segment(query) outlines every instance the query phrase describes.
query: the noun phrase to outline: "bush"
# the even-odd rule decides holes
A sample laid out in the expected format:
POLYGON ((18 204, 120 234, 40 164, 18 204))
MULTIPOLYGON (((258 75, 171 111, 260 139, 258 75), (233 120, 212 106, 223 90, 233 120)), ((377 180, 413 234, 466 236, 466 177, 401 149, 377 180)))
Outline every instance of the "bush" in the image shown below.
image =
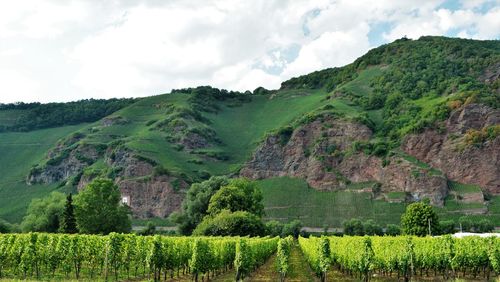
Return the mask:
POLYGON ((255 215, 245 211, 230 212, 229 210, 224 210, 214 216, 206 216, 193 232, 193 235, 214 236, 264 236, 266 229, 260 218, 255 215))
POLYGON ((492 232, 494 229, 494 225, 487 219, 482 219, 476 224, 475 229, 477 232, 481 233, 485 233, 492 232))
POLYGON ((399 226, 394 224, 388 224, 386 227, 386 229, 385 234, 391 236, 397 236, 401 234, 401 231, 399 226))
POLYGON ((383 235, 383 232, 382 227, 373 220, 370 219, 370 220, 365 221, 363 225, 364 233, 367 235, 379 235, 379 236, 383 235))
POLYGON ((443 234, 451 234, 455 233, 455 222, 452 220, 447 220, 445 221, 440 221, 439 224, 440 233, 443 234))
POLYGON ((59 192, 53 192, 46 197, 38 199, 33 199, 28 208, 26 215, 21 223, 21 227, 24 232, 45 232, 54 233, 58 232, 60 224, 60 220, 63 212, 66 199, 65 195, 59 192))
POLYGON ((270 221, 265 224, 266 228, 266 234, 273 237, 280 236, 281 236, 284 226, 284 224, 278 221, 274 220, 270 221))
POLYGON ((352 236, 358 235, 356 236, 361 236, 365 235, 364 228, 362 221, 359 219, 351 219, 349 220, 344 222, 343 225, 344 230, 344 234, 352 236))

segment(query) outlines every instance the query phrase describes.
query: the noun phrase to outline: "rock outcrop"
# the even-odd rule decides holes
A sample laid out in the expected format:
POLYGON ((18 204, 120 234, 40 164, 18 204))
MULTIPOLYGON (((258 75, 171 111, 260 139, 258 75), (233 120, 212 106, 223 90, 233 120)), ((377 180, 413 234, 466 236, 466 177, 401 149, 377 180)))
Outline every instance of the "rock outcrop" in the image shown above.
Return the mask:
POLYGON ((79 145, 74 149, 55 152, 56 150, 49 153, 49 159, 45 165, 33 168, 27 178, 27 183, 30 184, 43 183, 48 184, 66 180, 82 172, 85 167, 94 162, 100 157, 96 147, 89 145, 79 145))
POLYGON ((464 134, 469 130, 480 130, 486 127, 500 125, 500 110, 495 110, 487 106, 478 104, 470 104, 452 112, 444 126, 446 130, 429 129, 420 134, 407 136, 402 145, 403 150, 419 159, 444 172, 449 179, 463 183, 476 184, 486 191, 492 194, 500 194, 500 135, 492 140, 488 140, 479 145, 466 145, 464 138, 464 134))
POLYGON ((294 130, 288 142, 284 145, 279 135, 270 135, 256 151, 252 158, 240 172, 242 176, 257 179, 282 176, 287 176, 304 178, 312 187, 323 190, 336 190, 343 189, 348 182, 356 182, 375 181, 381 184, 381 192, 387 192, 398 191, 405 192, 413 199, 429 198, 434 205, 442 205, 448 191, 446 178, 429 169, 424 169, 398 156, 392 156, 383 163, 382 159, 374 156, 368 156, 363 153, 352 152, 352 145, 354 141, 369 141, 373 132, 366 126, 346 119, 330 118, 319 119, 294 130))

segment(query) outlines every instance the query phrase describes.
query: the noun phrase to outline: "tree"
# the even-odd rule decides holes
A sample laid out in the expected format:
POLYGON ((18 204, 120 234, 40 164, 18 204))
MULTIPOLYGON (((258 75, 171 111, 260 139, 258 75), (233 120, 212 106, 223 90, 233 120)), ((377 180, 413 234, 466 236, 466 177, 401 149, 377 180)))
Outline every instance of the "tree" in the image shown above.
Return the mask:
POLYGON ((407 206, 405 213, 401 216, 401 225, 403 234, 410 235, 424 236, 428 235, 437 234, 439 230, 439 222, 437 213, 433 209, 428 203, 422 202, 416 202, 418 203, 413 203, 407 206))
POLYGON ((62 216, 60 226, 60 232, 69 234, 73 234, 78 233, 78 230, 76 224, 76 219, 74 213, 74 209, 72 195, 71 193, 66 197, 66 202, 62 216))
POLYGON ((209 203, 208 214, 214 215, 223 210, 238 211, 247 211, 260 217, 263 215, 262 195, 259 189, 256 187, 255 183, 245 179, 232 179, 228 186, 223 187, 212 196, 209 203))
POLYGON ((21 228, 24 232, 28 232, 32 231, 37 232, 45 232, 54 233, 58 232, 60 224, 60 219, 64 210, 65 196, 59 192, 53 192, 46 197, 32 200, 28 208, 26 215, 21 224, 21 228))
POLYGON ((265 227, 260 218, 254 214, 244 211, 240 211, 232 212, 228 210, 224 210, 214 216, 206 216, 193 232, 193 235, 218 236, 261 236, 265 235, 265 227))
POLYGON ((173 222, 177 223, 181 234, 188 235, 192 232, 197 225, 202 221, 204 216, 207 215, 207 211, 210 199, 221 187, 229 184, 229 179, 224 176, 216 176, 200 183, 192 184, 187 193, 186 197, 183 202, 181 212, 176 212, 172 214, 171 218, 173 222))
POLYGON ((85 187, 75 198, 75 213, 78 230, 82 233, 95 234, 107 234, 111 232, 129 232, 131 228, 131 223, 129 217, 130 209, 126 206, 121 204, 121 195, 118 187, 112 180, 108 179, 97 178, 85 187))
POLYGON ((365 234, 364 229, 364 227, 362 221, 359 219, 353 219, 343 222, 344 234, 352 236, 358 235, 356 236, 361 236, 365 234))

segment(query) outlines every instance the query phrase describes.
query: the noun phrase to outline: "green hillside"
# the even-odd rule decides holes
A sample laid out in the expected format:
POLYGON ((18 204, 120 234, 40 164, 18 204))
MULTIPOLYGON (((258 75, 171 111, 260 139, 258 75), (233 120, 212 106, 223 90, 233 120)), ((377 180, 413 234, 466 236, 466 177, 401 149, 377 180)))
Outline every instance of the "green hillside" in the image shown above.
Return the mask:
MULTIPOLYGON (((374 49, 347 66, 319 71, 283 82, 280 89, 271 91, 261 88, 243 93, 216 89, 209 86, 176 90, 171 93, 134 100, 111 103, 108 112, 101 110, 87 123, 80 123, 81 119, 75 117, 72 122, 80 124, 68 126, 49 115, 38 124, 26 121, 34 111, 24 119, 15 118, 25 109, 13 107, 0 107, 0 127, 6 132, 0 133, 0 170, 3 176, 0 182, 0 218, 19 222, 30 199, 42 196, 55 189, 73 189, 83 175, 115 177, 121 171, 109 164, 116 154, 125 151, 155 167, 154 173, 142 180, 147 181, 159 173, 174 175, 190 183, 206 179, 212 175, 236 175, 255 150, 270 133, 288 137, 294 129, 325 113, 367 125, 375 133, 371 141, 358 143, 358 149, 384 159, 401 153, 397 148, 406 134, 420 132, 447 118, 451 110, 450 103, 482 103, 494 108, 499 107, 498 83, 485 84, 479 79, 485 70, 500 61, 500 43, 496 41, 480 41, 434 37, 424 37, 418 40, 402 39, 374 49), (51 184, 27 185, 25 179, 29 175, 60 164, 79 148, 93 148, 101 154, 95 159, 78 155, 79 160, 87 164, 87 168, 67 179, 59 179, 51 184), (23 133, 8 132, 23 126, 23 133), (55 153, 47 158, 47 151, 56 148, 55 153), (54 127, 48 129, 32 130, 43 127, 54 127)), ((339 226, 343 220, 352 217, 372 218, 383 223, 396 223, 404 207, 405 192, 394 192, 386 195, 389 201, 371 199, 370 193, 356 192, 356 185, 338 192, 319 192, 308 187, 304 181, 279 178, 259 181, 263 191, 268 219, 288 220, 298 218, 311 226, 339 226)), ((460 217, 462 210, 478 210, 490 205, 491 211, 496 210, 496 197, 489 203, 460 203, 448 198, 440 212, 446 217, 460 217)), ((434 169, 410 156, 402 157, 424 169, 434 169)), ((455 182, 451 188, 458 191, 471 189, 455 182)), ((60 111, 72 111, 72 105, 60 111)))
POLYGON ((0 187, 0 217, 10 221, 17 222, 21 220, 24 215, 25 210, 31 199, 44 196, 51 191, 59 189, 58 184, 46 185, 38 185, 28 186, 26 183, 26 178, 32 166, 43 160, 46 155, 48 150, 53 147, 58 140, 79 129, 85 126, 85 123, 80 125, 69 126, 18 133, 0 133, 0 170, 1 174, 0 187))

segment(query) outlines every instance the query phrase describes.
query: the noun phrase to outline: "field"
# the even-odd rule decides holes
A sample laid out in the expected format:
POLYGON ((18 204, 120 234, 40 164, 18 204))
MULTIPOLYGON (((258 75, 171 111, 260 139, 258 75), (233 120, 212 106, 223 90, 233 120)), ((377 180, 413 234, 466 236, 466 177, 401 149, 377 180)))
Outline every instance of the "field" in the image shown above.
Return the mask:
POLYGON ((497 276, 500 271, 500 238, 495 237, 485 238, 474 236, 464 238, 399 236, 393 237, 366 236, 362 237, 299 237, 297 241, 290 237, 285 238, 273 237, 185 237, 139 236, 113 233, 107 236, 30 233, 0 235, 0 278, 7 281, 18 279, 65 281, 71 280, 114 281, 228 281, 352 281, 391 281, 412 280, 416 281, 460 279, 466 281, 486 280, 497 276))

